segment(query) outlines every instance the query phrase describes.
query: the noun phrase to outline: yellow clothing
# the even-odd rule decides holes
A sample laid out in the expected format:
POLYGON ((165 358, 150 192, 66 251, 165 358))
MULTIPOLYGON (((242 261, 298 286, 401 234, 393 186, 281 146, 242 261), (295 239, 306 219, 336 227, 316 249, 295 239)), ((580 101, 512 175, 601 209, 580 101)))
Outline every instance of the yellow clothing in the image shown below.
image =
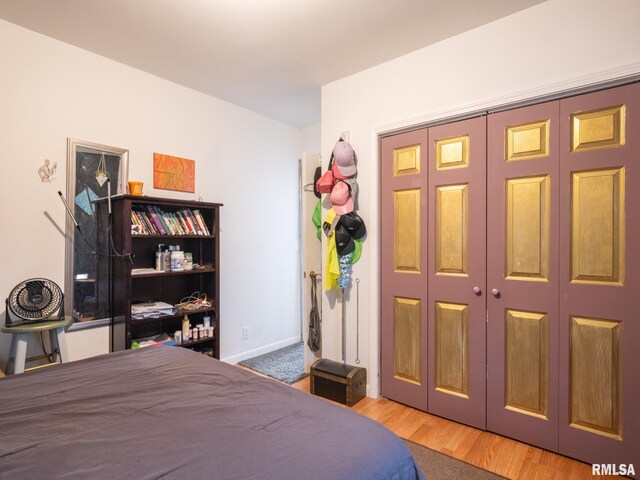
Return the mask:
POLYGON ((338 260, 338 256, 335 239, 335 234, 327 238, 328 251, 327 254, 327 259, 325 271, 324 281, 325 290, 327 291, 338 287, 337 280, 340 275, 340 270, 338 260))

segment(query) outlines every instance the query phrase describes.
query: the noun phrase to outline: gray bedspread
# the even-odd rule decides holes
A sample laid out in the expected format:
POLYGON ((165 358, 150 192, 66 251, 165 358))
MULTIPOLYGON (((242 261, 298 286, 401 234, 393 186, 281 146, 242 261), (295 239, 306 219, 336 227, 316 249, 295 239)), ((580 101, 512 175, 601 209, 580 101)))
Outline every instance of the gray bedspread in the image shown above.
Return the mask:
POLYGON ((358 414, 274 381, 179 347, 152 347, 144 349, 120 352, 0 379, 0 479, 158 479, 325 479, 329 480, 378 479, 423 479, 422 475, 404 444, 397 436, 381 425, 358 414))

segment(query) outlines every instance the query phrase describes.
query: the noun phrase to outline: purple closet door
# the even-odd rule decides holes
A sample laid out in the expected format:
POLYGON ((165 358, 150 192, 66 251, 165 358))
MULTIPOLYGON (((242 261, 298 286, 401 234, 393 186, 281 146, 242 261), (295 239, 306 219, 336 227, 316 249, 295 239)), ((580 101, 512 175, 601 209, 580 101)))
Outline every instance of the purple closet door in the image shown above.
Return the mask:
POLYGON ((486 287, 486 117, 478 117, 471 119, 429 128, 428 219, 428 302, 429 412, 482 429, 486 427, 485 395, 486 375, 486 287))
POLYGON ((427 213, 426 176, 427 169, 426 158, 427 131, 424 129, 381 139, 381 212, 380 225, 381 249, 381 396, 427 411, 427 292, 426 217, 427 213))
POLYGON ((640 474, 640 83, 561 100, 560 273, 560 452, 592 463, 634 464, 636 475, 640 474))
POLYGON ((550 102, 490 115, 488 120, 487 269, 487 428, 491 431, 554 451, 558 449, 558 241, 559 102, 550 102))

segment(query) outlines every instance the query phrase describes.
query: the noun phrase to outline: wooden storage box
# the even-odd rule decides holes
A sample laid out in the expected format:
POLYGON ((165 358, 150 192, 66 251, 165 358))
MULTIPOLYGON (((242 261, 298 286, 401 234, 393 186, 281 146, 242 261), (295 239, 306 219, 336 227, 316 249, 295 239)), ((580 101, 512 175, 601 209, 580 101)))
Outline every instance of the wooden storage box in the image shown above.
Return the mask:
POLYGON ((366 393, 366 369, 345 364, 325 359, 319 359, 312 364, 310 368, 310 389, 311 393, 351 407, 365 397, 366 393))

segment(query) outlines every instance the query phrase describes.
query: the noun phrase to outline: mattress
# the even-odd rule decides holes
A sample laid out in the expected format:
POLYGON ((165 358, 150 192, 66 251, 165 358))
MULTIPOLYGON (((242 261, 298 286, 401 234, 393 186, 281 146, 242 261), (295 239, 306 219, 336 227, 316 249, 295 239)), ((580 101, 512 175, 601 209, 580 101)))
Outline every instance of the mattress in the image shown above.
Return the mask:
POLYGON ((329 480, 378 479, 411 480, 423 478, 404 442, 385 427, 363 416, 292 388, 186 349, 175 347, 151 347, 143 349, 123 351, 0 379, 0 478, 23 479, 47 478, 134 479, 324 479, 329 480))

